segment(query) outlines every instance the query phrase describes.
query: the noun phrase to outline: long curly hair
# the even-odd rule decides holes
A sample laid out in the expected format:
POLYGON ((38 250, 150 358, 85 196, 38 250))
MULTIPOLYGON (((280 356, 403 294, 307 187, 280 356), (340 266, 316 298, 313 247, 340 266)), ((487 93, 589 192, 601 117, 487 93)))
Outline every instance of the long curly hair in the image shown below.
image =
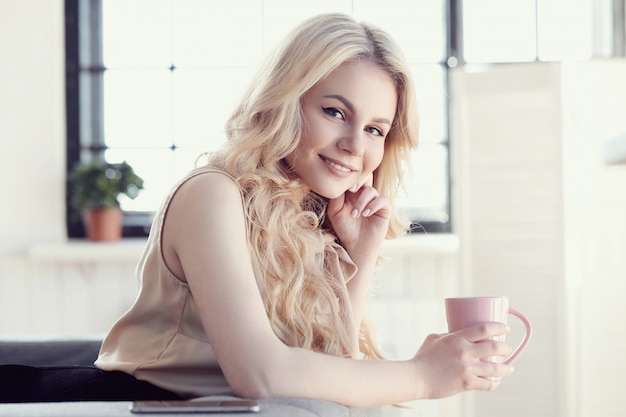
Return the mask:
MULTIPOLYGON (((413 84, 407 64, 399 47, 387 33, 371 25, 355 21, 352 17, 341 14, 322 14, 306 20, 289 34, 285 42, 274 51, 259 71, 226 124, 227 143, 223 149, 211 155, 208 164, 225 171, 234 177, 241 187, 247 219, 250 250, 259 273, 257 277, 268 316, 276 334, 286 344, 344 357, 355 357, 357 349, 368 358, 381 358, 373 338, 365 323, 356 330, 346 286, 328 268, 327 250, 337 239, 324 225, 325 199, 309 191, 289 170, 283 159, 298 147, 302 132, 301 99, 306 92, 345 62, 359 59, 373 62, 392 76, 398 95, 397 112, 385 142, 384 158, 374 173, 374 187, 392 201, 398 190, 412 148, 417 146, 417 112, 413 84)), ((394 238, 405 232, 407 224, 393 215, 386 238, 394 238)))

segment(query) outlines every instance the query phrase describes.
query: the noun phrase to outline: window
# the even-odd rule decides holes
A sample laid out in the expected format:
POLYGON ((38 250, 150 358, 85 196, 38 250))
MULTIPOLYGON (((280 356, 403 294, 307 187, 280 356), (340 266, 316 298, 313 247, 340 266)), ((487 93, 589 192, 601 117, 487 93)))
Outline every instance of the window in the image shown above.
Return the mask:
MULTIPOLYGON (((412 181, 399 201, 400 209, 427 231, 450 231, 449 172, 448 160, 447 67, 446 1, 414 2, 410 0, 323 0, 294 2, 287 0, 232 0, 227 2, 211 0, 66 0, 67 85, 68 131, 67 166, 68 170, 80 159, 103 158, 111 162, 128 161, 145 181, 145 188, 136 200, 123 200, 125 236, 146 235, 151 217, 174 182, 190 169, 200 153, 218 148, 224 141, 223 125, 263 56, 298 22, 314 14, 335 11, 353 14, 357 19, 374 22, 389 31, 401 44, 412 67, 418 89, 421 125, 420 148, 414 161, 412 181)), ((80 219, 68 203, 68 233, 70 237, 84 236, 80 219)))
POLYGON ((463 54, 465 63, 499 63, 508 62, 551 61, 571 59, 590 59, 593 54, 593 25, 599 16, 593 14, 594 0, 516 0, 503 2, 499 0, 463 1, 462 13, 463 19, 463 54))
MULTIPOLYGON (((624 54, 624 11, 608 9, 604 0, 438 0, 424 1, 402 0, 231 0, 227 2, 214 0, 66 0, 67 167, 68 171, 79 159, 104 158, 112 162, 128 161, 145 180, 145 189, 136 200, 123 201, 126 236, 146 235, 153 213, 173 183, 190 169, 199 153, 216 149, 224 141, 223 126, 238 97, 261 59, 296 23, 313 14, 332 11, 345 12, 383 27, 399 41, 411 65, 416 80, 420 115, 420 146, 413 159, 413 176, 399 202, 399 208, 414 221, 416 232, 448 232, 452 231, 450 167, 449 99, 448 74, 457 64, 466 68, 495 63, 561 60, 624 54)), ((68 204, 68 233, 71 238, 83 235, 81 220, 68 204)))

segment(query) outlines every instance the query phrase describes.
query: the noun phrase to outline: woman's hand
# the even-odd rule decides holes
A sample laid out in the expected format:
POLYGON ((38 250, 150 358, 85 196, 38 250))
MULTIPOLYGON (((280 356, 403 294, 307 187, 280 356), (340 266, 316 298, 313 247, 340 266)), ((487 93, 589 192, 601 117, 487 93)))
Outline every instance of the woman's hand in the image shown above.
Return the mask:
POLYGON ((423 379, 426 392, 422 393, 423 398, 441 398, 456 394, 463 391, 476 390, 490 391, 496 389, 499 385, 502 377, 510 375, 514 370, 512 366, 499 363, 489 362, 487 358, 494 356, 508 356, 511 352, 510 346, 503 342, 487 339, 491 337, 500 336, 507 332, 506 325, 499 323, 486 323, 443 335, 429 335, 413 359, 419 373, 423 379))
POLYGON ((371 257, 377 255, 387 232, 391 214, 391 205, 388 199, 380 195, 373 185, 373 174, 369 175, 339 197, 330 200, 327 210, 327 215, 334 229, 337 236, 352 257, 371 257))

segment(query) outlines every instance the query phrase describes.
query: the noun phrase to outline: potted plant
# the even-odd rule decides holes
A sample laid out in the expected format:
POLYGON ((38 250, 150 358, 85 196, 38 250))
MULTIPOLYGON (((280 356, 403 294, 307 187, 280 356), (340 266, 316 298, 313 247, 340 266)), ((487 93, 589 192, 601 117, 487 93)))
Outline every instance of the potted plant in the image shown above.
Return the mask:
POLYGON ((111 163, 103 161, 95 160, 88 162, 80 162, 74 167, 69 176, 69 182, 71 193, 71 200, 75 208, 83 215, 87 239, 97 241, 111 241, 120 239, 122 234, 122 220, 123 216, 118 198, 122 194, 134 199, 143 188, 143 179, 136 174, 133 169, 126 161, 119 163, 111 163))

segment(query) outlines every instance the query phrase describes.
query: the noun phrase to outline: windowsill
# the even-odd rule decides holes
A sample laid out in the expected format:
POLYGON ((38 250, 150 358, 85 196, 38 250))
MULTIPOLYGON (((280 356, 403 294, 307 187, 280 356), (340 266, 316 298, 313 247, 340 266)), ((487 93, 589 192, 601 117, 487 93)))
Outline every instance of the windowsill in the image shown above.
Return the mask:
POLYGON ((144 249, 147 238, 125 238, 118 241, 112 242, 94 242, 83 239, 70 239, 64 242, 39 244, 32 246, 29 251, 30 258, 39 261, 102 262, 138 261, 144 249))
POLYGON ((453 254, 459 251, 459 239, 457 235, 446 233, 433 233, 431 234, 413 234, 393 240, 384 242, 381 255, 391 257, 401 255, 434 255, 453 254))
MULTIPOLYGON (((29 255, 32 260, 55 262, 59 261, 80 262, 133 262, 138 261, 144 249, 146 242, 146 238, 127 238, 114 242, 93 242, 82 239, 71 239, 65 242, 40 244, 35 245, 30 248, 29 255)), ((411 235, 391 241, 385 241, 381 255, 391 257, 402 255, 435 255, 452 254, 458 252, 459 238, 453 234, 431 234, 429 235, 411 235)))

